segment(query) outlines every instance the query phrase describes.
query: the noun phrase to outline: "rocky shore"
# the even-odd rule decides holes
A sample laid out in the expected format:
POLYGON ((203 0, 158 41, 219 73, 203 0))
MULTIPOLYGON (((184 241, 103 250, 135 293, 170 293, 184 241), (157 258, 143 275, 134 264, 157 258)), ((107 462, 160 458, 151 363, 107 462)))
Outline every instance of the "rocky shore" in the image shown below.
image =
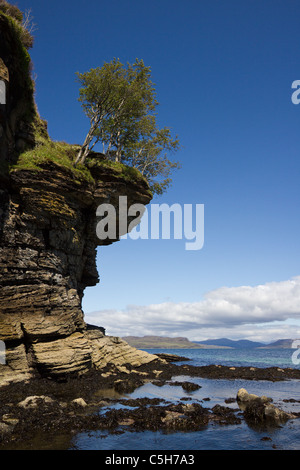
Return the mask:
MULTIPOLYGON (((100 431, 111 433, 122 433, 128 431, 142 431, 146 430, 167 432, 198 431, 205 428, 210 422, 219 425, 239 424, 243 421, 254 424, 282 425, 289 420, 298 418, 300 413, 288 414, 275 407, 267 397, 259 397, 250 394, 245 390, 237 390, 237 397, 228 397, 225 403, 236 403, 236 408, 216 405, 211 408, 202 406, 201 401, 192 401, 193 391, 200 387, 190 381, 189 377, 200 377, 215 380, 222 378, 230 379, 265 380, 275 381, 293 379, 300 379, 300 370, 272 368, 260 369, 249 367, 228 367, 217 365, 197 367, 186 364, 176 364, 158 359, 126 372, 113 370, 108 366, 106 371, 90 371, 82 376, 69 376, 59 381, 47 378, 32 379, 0 387, 0 449, 33 448, 36 436, 46 436, 49 443, 59 434, 67 435, 70 439, 78 433, 86 431, 100 431), (149 381, 158 386, 169 385, 181 386, 182 390, 190 392, 190 398, 183 397, 175 403, 161 398, 131 398, 127 395, 149 381), (185 376, 188 378, 182 382, 172 380, 176 376, 185 376)), ((201 400, 209 402, 210 396, 201 400)), ((296 401, 291 396, 290 401, 296 401)))

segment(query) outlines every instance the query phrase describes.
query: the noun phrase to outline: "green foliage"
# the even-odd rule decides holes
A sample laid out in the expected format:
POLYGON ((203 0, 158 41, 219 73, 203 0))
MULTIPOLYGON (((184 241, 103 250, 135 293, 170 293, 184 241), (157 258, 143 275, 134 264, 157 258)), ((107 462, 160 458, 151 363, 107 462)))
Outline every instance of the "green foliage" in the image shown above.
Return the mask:
MULTIPOLYGON (((100 169, 110 168, 113 170, 115 178, 122 178, 122 180, 130 182, 145 182, 146 180, 137 169, 126 165, 119 162, 112 161, 105 158, 100 160, 97 153, 92 152, 89 156, 86 161, 86 167, 93 173, 95 169, 99 168, 100 169)), ((149 194, 152 195, 152 194, 149 187, 149 194)), ((82 165, 83 169, 85 167, 82 165)))
POLYGON ((102 170, 106 168, 112 169, 115 178, 120 178, 125 181, 131 182, 146 181, 140 172, 134 168, 128 166, 121 163, 110 161, 105 158, 101 160, 98 158, 98 154, 91 153, 88 158, 85 165, 79 164, 74 168, 74 160, 79 150, 80 146, 76 145, 72 145, 65 142, 53 142, 49 137, 42 123, 36 123, 36 145, 33 149, 23 152, 19 157, 17 163, 10 168, 10 171, 19 170, 24 170, 41 171, 46 168, 48 164, 52 162, 66 170, 68 170, 71 176, 78 182, 82 182, 95 183, 93 175, 96 168, 102 170))
POLYGON ((158 104, 153 84, 150 79, 151 75, 150 67, 146 67, 143 61, 138 59, 132 64, 123 65, 118 59, 114 58, 111 62, 82 74, 77 73, 77 77, 81 85, 79 92, 79 98, 85 113, 90 121, 90 128, 83 145, 74 164, 84 163, 90 151, 98 142, 102 143, 104 155, 118 162, 123 162, 136 168, 147 178, 154 192, 160 194, 165 191, 171 182, 170 173, 179 166, 178 162, 173 162, 166 156, 170 152, 175 152, 180 147, 178 138, 172 138, 170 128, 159 129, 156 123, 155 110, 158 104))
POLYGON ((18 31, 19 37, 24 47, 28 49, 33 47, 34 39, 32 32, 34 28, 34 24, 32 22, 30 15, 30 11, 27 11, 24 16, 17 6, 9 4, 6 0, 0 0, 0 12, 2 12, 7 16, 11 18, 15 21, 18 31))
POLYGON ((4 60, 7 53, 13 54, 14 59, 10 66, 10 86, 14 91, 11 97, 15 103, 22 101, 25 105, 23 118, 27 121, 32 121, 36 114, 36 109, 34 101, 34 82, 31 76, 32 65, 31 58, 23 41, 23 27, 14 17, 4 13, 3 8, 7 7, 7 2, 0 3, 0 15, 1 27, 6 33, 0 43, 0 55, 4 60))
POLYGON ((173 170, 180 168, 180 163, 171 161, 168 157, 168 153, 176 152, 179 147, 179 141, 177 137, 173 139, 169 128, 158 129, 154 116, 147 116, 140 120, 138 131, 139 135, 136 140, 132 139, 129 141, 124 149, 123 160, 128 164, 138 169, 147 179, 153 192, 157 194, 161 194, 166 191, 172 181, 170 176, 173 170))
POLYGON ((15 19, 19 22, 22 22, 23 20, 23 14, 19 9, 18 7, 10 4, 6 1, 5 0, 1 0, 0 3, 0 10, 4 12, 6 15, 10 16, 15 19))

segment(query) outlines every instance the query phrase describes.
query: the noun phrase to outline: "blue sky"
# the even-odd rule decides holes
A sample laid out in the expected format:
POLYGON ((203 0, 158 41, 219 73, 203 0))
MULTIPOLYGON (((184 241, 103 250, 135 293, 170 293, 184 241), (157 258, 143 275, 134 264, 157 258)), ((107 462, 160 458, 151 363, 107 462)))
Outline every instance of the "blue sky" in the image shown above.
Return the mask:
POLYGON ((97 264, 101 280, 98 286, 86 289, 83 306, 87 319, 107 328, 108 334, 167 334, 202 339, 224 336, 232 338, 271 339, 300 336, 299 311, 294 306, 297 302, 300 267, 300 186, 300 107, 291 102, 292 82, 300 78, 300 4, 298 0, 154 0, 111 0, 107 2, 99 0, 51 0, 16 0, 21 11, 31 9, 37 27, 34 47, 31 52, 36 80, 36 99, 41 116, 47 120, 50 136, 55 140, 64 140, 70 143, 82 143, 88 128, 88 122, 78 102, 78 84, 75 80, 75 72, 85 72, 117 57, 124 62, 142 59, 151 68, 159 102, 158 121, 161 126, 168 126, 179 136, 182 148, 174 157, 182 163, 182 169, 174 174, 172 189, 152 203, 205 204, 205 245, 200 251, 185 251, 183 240, 123 240, 113 245, 99 249, 97 264), (227 299, 229 292, 233 303, 227 302, 228 310, 223 310, 222 319, 218 306, 208 308, 206 304, 223 295, 227 299), (262 290, 270 296, 269 306, 275 298, 282 307, 270 309, 262 306, 258 297, 262 290), (237 305, 238 316, 232 322, 232 313, 237 305), (241 294, 240 286, 251 288, 241 294), (211 321, 203 321, 209 311, 211 321), (189 314, 191 307, 194 313, 191 321, 189 314))

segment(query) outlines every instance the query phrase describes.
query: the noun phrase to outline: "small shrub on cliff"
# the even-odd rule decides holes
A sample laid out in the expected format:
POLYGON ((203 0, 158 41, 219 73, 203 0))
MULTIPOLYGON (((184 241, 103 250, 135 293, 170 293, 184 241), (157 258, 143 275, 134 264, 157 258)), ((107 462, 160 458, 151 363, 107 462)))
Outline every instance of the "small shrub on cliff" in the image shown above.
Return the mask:
POLYGON ((8 2, 4 0, 0 0, 0 10, 2 11, 9 16, 10 16, 15 19, 19 22, 22 22, 23 20, 23 14, 19 9, 17 6, 9 4, 8 2))
POLYGON ((35 28, 35 24, 33 22, 31 14, 31 10, 27 10, 24 15, 17 6, 9 4, 6 0, 0 0, 0 10, 8 16, 12 18, 16 21, 20 39, 23 45, 28 49, 33 48, 34 38, 32 34, 35 28))

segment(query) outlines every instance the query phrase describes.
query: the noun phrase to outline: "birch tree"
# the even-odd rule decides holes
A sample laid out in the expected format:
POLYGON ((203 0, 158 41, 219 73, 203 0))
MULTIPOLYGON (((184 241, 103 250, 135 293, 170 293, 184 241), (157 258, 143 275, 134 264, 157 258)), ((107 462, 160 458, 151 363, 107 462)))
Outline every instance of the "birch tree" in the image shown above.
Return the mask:
POLYGON ((156 120, 155 116, 147 116, 139 121, 139 138, 128 142, 123 154, 123 162, 138 169, 142 175, 146 177, 153 192, 161 195, 170 185, 172 181, 171 174, 174 169, 180 169, 180 163, 169 159, 168 155, 177 151, 180 146, 178 137, 172 138, 170 129, 166 127, 159 129, 156 124, 156 120))
POLYGON ((138 169, 148 180, 154 192, 163 192, 171 182, 170 175, 172 170, 179 167, 178 163, 171 162, 167 157, 167 153, 179 149, 179 142, 177 137, 173 139, 169 128, 157 129, 155 109, 158 105, 152 80, 150 67, 146 67, 143 61, 138 59, 132 64, 123 65, 118 59, 114 58, 111 62, 85 73, 77 73, 77 78, 81 86, 79 93, 79 100, 90 123, 88 132, 75 160, 75 165, 85 163, 88 156, 96 144, 101 144, 103 153, 110 159, 130 165, 138 169))
POLYGON ((90 121, 90 127, 83 144, 74 163, 84 163, 88 154, 98 142, 102 142, 104 154, 109 154, 113 148, 116 161, 121 161, 121 152, 129 133, 133 128, 134 122, 139 120, 142 116, 153 111, 157 103, 154 94, 154 89, 150 80, 150 68, 145 66, 142 60, 136 59, 135 63, 126 67, 117 59, 113 59, 110 63, 106 63, 102 66, 82 74, 77 73, 77 77, 81 85, 79 92, 79 98, 85 113, 90 121))

